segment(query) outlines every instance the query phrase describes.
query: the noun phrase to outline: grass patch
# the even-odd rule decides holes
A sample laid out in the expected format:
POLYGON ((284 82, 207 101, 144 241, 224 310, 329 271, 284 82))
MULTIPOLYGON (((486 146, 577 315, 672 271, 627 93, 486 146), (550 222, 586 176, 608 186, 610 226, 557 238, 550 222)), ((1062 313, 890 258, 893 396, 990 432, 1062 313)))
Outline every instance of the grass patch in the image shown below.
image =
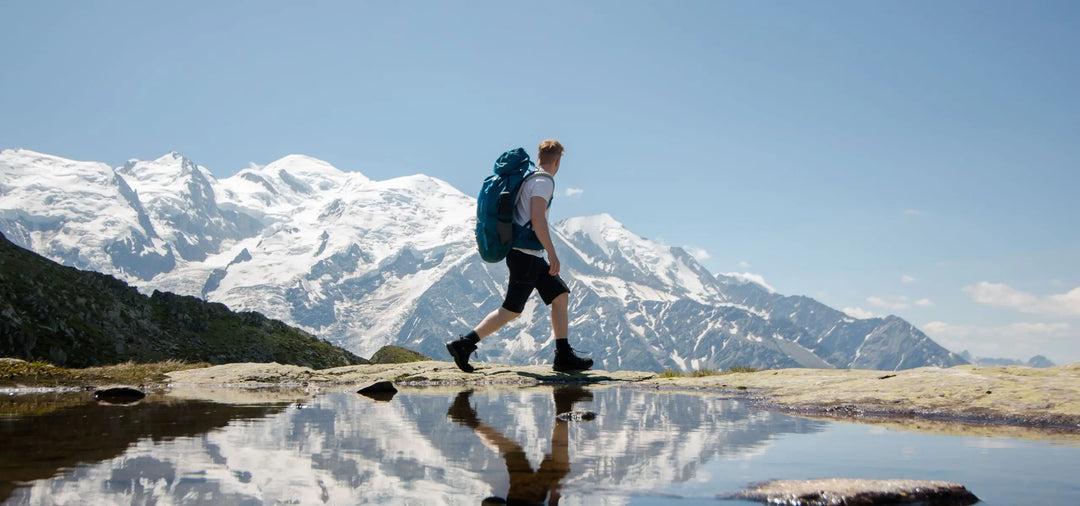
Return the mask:
POLYGON ((28 362, 16 360, 0 360, 0 386, 54 387, 63 386, 96 386, 104 384, 144 385, 163 382, 168 372, 210 366, 205 363, 189 363, 173 360, 149 363, 140 363, 128 362, 120 364, 76 369, 57 367, 42 361, 28 362))
POLYGON ((676 378, 691 377, 696 378, 703 377, 716 376, 735 373, 759 372, 759 369, 746 366, 736 366, 727 370, 721 371, 713 369, 700 369, 688 372, 685 372, 668 369, 659 374, 659 378, 676 378))
POLYGON ((761 370, 753 367, 745 366, 735 366, 726 371, 729 373, 747 373, 758 372, 761 370))
POLYGON ((370 362, 374 364, 393 364, 406 363, 431 360, 429 357, 414 351, 398 346, 388 345, 380 349, 371 357, 370 362))

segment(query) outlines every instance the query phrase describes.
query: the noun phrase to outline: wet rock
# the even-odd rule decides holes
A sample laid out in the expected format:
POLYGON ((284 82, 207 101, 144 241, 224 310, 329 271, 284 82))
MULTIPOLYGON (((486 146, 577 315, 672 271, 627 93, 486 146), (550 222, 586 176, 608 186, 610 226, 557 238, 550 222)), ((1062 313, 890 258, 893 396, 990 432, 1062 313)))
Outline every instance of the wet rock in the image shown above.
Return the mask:
POLYGON ((93 395, 96 400, 111 404, 130 404, 141 400, 146 397, 145 393, 134 388, 128 387, 112 387, 103 389, 96 390, 93 395))
POLYGON ((358 389, 357 393, 378 401, 390 401, 398 391, 391 381, 373 381, 365 384, 358 389))
POLYGON ((555 417, 559 420, 569 422, 593 421, 597 416, 596 412, 586 411, 575 411, 559 414, 555 417))
POLYGON ((772 505, 799 506, 842 506, 900 505, 909 504, 929 506, 964 506, 977 503, 979 499, 962 485, 950 482, 896 479, 887 480, 847 479, 820 479, 816 480, 781 480, 763 483, 734 495, 733 498, 753 500, 772 505))

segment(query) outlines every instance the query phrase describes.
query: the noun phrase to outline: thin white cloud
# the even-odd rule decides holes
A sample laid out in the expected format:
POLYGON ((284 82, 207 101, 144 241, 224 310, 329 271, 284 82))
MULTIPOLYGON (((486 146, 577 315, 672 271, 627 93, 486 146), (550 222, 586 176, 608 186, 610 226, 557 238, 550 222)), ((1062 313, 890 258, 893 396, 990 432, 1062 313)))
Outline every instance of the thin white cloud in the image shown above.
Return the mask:
POLYGON ((1060 364, 1080 360, 1080 348, 1076 339, 1080 334, 1080 330, 1068 323, 1020 322, 994 327, 952 324, 941 321, 932 321, 919 327, 929 336, 940 344, 955 352, 967 350, 980 357, 1021 359, 1026 360, 1036 355, 1045 355, 1060 364))
POLYGON ((923 212, 919 210, 915 209, 908 209, 904 211, 904 214, 908 216, 922 216, 923 212))
POLYGON ((875 317, 874 313, 868 310, 862 308, 856 307, 850 307, 848 308, 843 308, 842 311, 848 315, 857 319, 867 319, 875 317))
POLYGON ((566 197, 570 197, 571 198, 579 196, 583 194, 584 190, 580 188, 571 188, 566 189, 564 193, 566 197))
POLYGON ((750 266, 749 262, 748 262, 744 260, 739 262, 739 267, 745 269, 749 268, 750 266))
POLYGON ((692 246, 684 246, 684 250, 692 256, 699 261, 704 261, 710 258, 710 256, 707 251, 703 248, 692 246))
POLYGON ((929 298, 923 298, 912 301, 906 296, 897 296, 889 298, 885 298, 876 296, 871 296, 866 299, 868 304, 873 307, 890 311, 899 311, 909 309, 912 307, 929 307, 935 305, 929 298))
POLYGON ((910 284, 916 282, 916 278, 906 274, 905 274, 901 276, 900 281, 903 284, 910 284))
POLYGON ((873 307, 893 311, 909 309, 911 306, 906 297, 897 297, 892 300, 887 300, 881 297, 875 296, 870 296, 865 300, 873 307))
POLYGON ((765 281, 763 276, 756 274, 745 272, 743 273, 733 272, 723 274, 726 276, 734 278, 742 283, 754 283, 766 288, 770 293, 774 293, 777 291, 765 281))
POLYGON ((978 303, 994 307, 1011 309, 1026 313, 1053 317, 1080 318, 1080 286, 1062 294, 1037 295, 1015 289, 1005 284, 981 282, 963 289, 967 293, 978 303))
POLYGON ((262 165, 256 164, 255 162, 249 162, 249 164, 248 168, 252 170, 259 170, 264 166, 262 165))

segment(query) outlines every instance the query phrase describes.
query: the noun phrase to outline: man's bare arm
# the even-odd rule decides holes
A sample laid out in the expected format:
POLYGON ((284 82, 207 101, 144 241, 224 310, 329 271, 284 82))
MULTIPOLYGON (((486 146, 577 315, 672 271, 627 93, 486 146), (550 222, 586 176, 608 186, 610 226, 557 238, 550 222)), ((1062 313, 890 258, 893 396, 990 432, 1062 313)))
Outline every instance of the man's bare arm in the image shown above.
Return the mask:
POLYGON ((552 242, 546 215, 547 205, 547 201, 541 197, 533 196, 530 201, 531 217, 531 221, 533 229, 547 253, 550 267, 549 272, 552 276, 557 275, 560 269, 560 264, 552 242))

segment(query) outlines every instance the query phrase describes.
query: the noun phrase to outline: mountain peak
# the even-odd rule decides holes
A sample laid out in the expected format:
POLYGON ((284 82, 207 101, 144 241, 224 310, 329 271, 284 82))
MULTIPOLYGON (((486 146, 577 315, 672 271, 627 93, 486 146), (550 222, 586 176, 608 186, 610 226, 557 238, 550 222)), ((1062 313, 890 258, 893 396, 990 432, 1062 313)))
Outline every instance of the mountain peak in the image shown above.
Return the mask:
POLYGON ((259 172, 265 176, 282 181, 298 193, 309 193, 340 187, 348 181, 357 180, 367 182, 369 178, 358 172, 345 172, 323 160, 300 154, 289 154, 258 169, 259 172))
POLYGON ((754 285, 760 287, 765 290, 770 294, 775 294, 776 290, 766 282, 762 275, 746 272, 729 272, 716 275, 718 280, 725 284, 746 285, 754 285))
POLYGON ((559 223, 559 228, 565 233, 569 235, 582 234, 589 236, 594 242, 599 243, 606 242, 605 236, 610 232, 615 231, 626 231, 625 226, 610 215, 605 213, 595 215, 570 218, 566 219, 559 223))
MULTIPOLYGON (((33 150, 22 148, 10 148, 0 151, 0 156, 7 160, 9 163, 13 163, 17 160, 23 161, 29 163, 36 163, 45 161, 54 163, 69 164, 84 163, 54 155, 37 152, 33 150)), ((93 163, 97 164, 97 162, 85 162, 88 163, 93 163)))
MULTIPOLYGON (((289 154, 274 161, 260 168, 260 171, 268 173, 276 173, 276 171, 285 170, 298 174, 320 174, 327 177, 340 177, 346 174, 346 172, 334 166, 327 161, 306 155, 300 154, 289 154)), ((350 174, 359 174, 357 171, 350 174)))
POLYGON ((134 159, 130 159, 122 166, 117 168, 116 172, 122 175, 131 177, 138 181, 151 182, 168 186, 179 177, 199 172, 199 167, 193 162, 178 152, 172 151, 150 161, 134 159))

